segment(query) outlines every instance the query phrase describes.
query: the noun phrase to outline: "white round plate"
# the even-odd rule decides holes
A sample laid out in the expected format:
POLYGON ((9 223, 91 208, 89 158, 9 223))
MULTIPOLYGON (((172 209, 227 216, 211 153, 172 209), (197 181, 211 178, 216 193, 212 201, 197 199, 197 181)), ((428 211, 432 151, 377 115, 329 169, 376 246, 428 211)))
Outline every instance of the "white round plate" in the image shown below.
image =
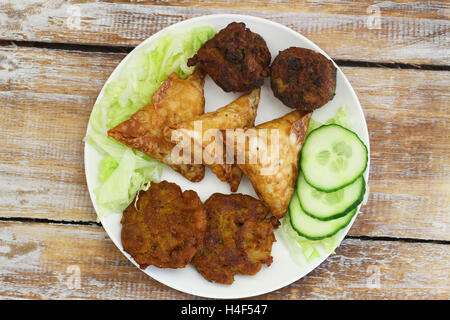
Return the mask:
MULTIPOLYGON (((190 265, 182 269, 162 269, 151 266, 143 271, 156 280, 168 286, 183 292, 203 297, 216 298, 241 298, 259 295, 279 289, 292 283, 303 277, 325 260, 328 256, 323 256, 312 261, 302 268, 294 262, 280 238, 272 247, 273 264, 269 267, 263 266, 260 272, 253 276, 236 275, 233 285, 225 285, 209 282, 205 279, 190 265)), ((245 23, 248 28, 262 36, 265 40, 274 59, 278 52, 292 46, 303 47, 315 50, 327 56, 325 52, 312 42, 298 33, 284 26, 265 19, 245 15, 222 14, 199 17, 177 23, 155 34, 143 42, 122 61, 109 78, 101 92, 98 99, 102 96, 106 84, 118 74, 120 70, 135 52, 148 43, 155 41, 167 32, 182 32, 196 25, 210 25, 220 30, 233 21, 245 23)), ((314 112, 313 118, 320 121, 324 121, 334 116, 339 107, 345 103, 353 129, 360 137, 369 149, 369 140, 367 128, 363 112, 357 97, 349 82, 341 70, 337 67, 337 85, 335 97, 324 106, 314 112)), ((208 168, 205 177, 200 183, 192 183, 165 165, 162 179, 178 184, 184 190, 195 190, 203 202, 214 192, 229 194, 229 185, 218 180, 208 168)), ((255 124, 266 122, 284 115, 293 110, 283 105, 273 94, 267 77, 261 91, 261 97, 255 124)), ((205 112, 210 112, 227 104, 240 95, 232 93, 226 93, 207 76, 205 84, 205 97, 206 101, 205 112)), ((101 156, 92 146, 85 143, 85 165, 87 182, 91 199, 96 209, 95 196, 93 192, 98 185, 98 169, 101 156)), ((121 213, 116 213, 101 219, 102 225, 114 243, 128 259, 138 266, 130 256, 123 249, 121 242, 121 213)), ((257 197, 249 181, 244 177, 237 192, 257 197)), ((353 221, 342 234, 342 239, 350 228, 353 221)), ((369 163, 365 175, 367 181, 369 169, 369 163)))

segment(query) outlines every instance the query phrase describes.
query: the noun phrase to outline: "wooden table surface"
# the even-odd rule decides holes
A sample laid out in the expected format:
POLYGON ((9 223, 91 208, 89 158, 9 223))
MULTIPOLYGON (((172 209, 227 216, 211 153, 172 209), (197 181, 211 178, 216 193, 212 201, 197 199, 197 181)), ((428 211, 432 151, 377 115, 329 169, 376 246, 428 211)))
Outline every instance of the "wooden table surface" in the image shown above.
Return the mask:
POLYGON ((196 16, 220 13, 237 13, 258 16, 281 23, 301 33, 316 43, 332 57, 350 80, 362 104, 369 128, 371 148, 370 193, 369 200, 341 246, 321 265, 306 277, 286 287, 255 298, 271 299, 450 299, 450 239, 450 5, 448 1, 375 1, 326 0, 322 1, 240 0, 129 1, 121 0, 0 0, 0 298, 60 299, 69 298, 96 299, 196 299, 196 297, 176 291, 150 278, 130 263, 115 246, 99 223, 89 197, 85 179, 83 157, 83 138, 94 101, 109 75, 130 50, 155 32, 174 23, 196 16))

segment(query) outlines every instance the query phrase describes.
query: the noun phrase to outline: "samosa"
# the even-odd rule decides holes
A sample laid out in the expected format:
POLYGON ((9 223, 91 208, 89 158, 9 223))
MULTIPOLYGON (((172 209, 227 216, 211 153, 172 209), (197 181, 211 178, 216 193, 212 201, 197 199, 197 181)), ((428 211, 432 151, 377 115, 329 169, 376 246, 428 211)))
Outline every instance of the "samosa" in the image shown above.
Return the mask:
POLYGON ((260 98, 260 90, 259 88, 241 96, 232 102, 225 106, 220 108, 213 112, 206 113, 191 120, 185 121, 166 127, 164 134, 167 140, 178 142, 184 138, 193 139, 196 144, 201 145, 202 157, 200 161, 209 167, 212 171, 221 181, 228 182, 232 192, 237 191, 239 185, 242 177, 242 172, 234 162, 233 156, 226 160, 225 146, 222 137, 221 130, 253 127, 260 98))
POLYGON ((171 142, 166 140, 163 135, 163 128, 168 125, 173 125, 179 122, 192 119, 204 113, 204 83, 205 73, 197 67, 194 72, 184 80, 179 77, 176 73, 171 74, 162 84, 154 94, 150 103, 145 107, 138 111, 129 119, 116 126, 108 131, 108 135, 130 147, 143 152, 156 160, 168 165, 191 181, 197 182, 203 179, 205 172, 205 167, 201 164, 194 164, 193 162, 185 164, 180 162, 172 157, 172 150, 175 145, 171 142))
POLYGON ((285 215, 291 198, 293 194, 298 173, 298 166, 301 148, 306 137, 307 130, 311 113, 297 110, 290 113, 282 117, 246 130, 243 136, 235 133, 235 156, 237 164, 250 181, 255 191, 261 199, 269 208, 275 217, 280 218, 285 215))

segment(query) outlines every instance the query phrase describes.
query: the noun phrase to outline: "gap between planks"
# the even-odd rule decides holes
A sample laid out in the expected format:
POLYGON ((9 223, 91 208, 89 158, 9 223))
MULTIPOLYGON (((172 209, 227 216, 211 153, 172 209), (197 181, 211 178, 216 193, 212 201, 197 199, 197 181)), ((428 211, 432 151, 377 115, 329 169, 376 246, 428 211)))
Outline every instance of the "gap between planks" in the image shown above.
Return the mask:
MULTIPOLYGON (((348 1, 337 6, 331 6, 339 9, 330 11, 330 4, 319 1, 310 1, 304 5, 298 1, 291 2, 299 11, 273 11, 280 6, 280 1, 272 2, 262 10, 241 10, 242 1, 236 6, 226 9, 213 5, 217 0, 207 0, 213 7, 204 7, 204 1, 198 6, 144 5, 142 1, 114 1, 118 3, 107 3, 103 1, 83 0, 64 1, 24 0, 19 2, 12 0, 3 0, 4 4, 0 5, 0 19, 5 21, 0 29, 0 33, 3 39, 32 41, 82 43, 116 45, 136 45, 152 34, 171 24, 202 15, 227 13, 248 14, 268 19, 288 26, 306 36, 342 59, 358 59, 395 61, 412 63, 449 64, 448 54, 445 49, 448 45, 448 11, 443 2, 431 8, 428 1, 419 2, 415 1, 407 6, 390 2, 376 4, 381 11, 380 24, 376 29, 369 25, 371 15, 366 10, 372 3, 366 0, 364 5, 358 4, 349 12, 348 1), (69 11, 74 8, 78 9, 77 19, 80 23, 80 28, 74 28, 69 18, 74 16, 69 11)), ((252 2, 264 5, 264 1, 248 0, 252 2)), ((159 1, 160 5, 175 1, 159 1)), ((218 0, 227 3, 229 8, 230 0, 218 0)), ((339 0, 332 3, 338 4, 339 0)))
MULTIPOLYGON (((0 224, 3 222, 13 222, 25 224, 43 224, 56 225, 81 226, 102 227, 102 224, 99 222, 90 221, 74 220, 60 220, 41 218, 34 218, 12 217, 0 217, 0 224)), ((365 241, 389 241, 393 242, 414 243, 423 243, 445 245, 450 245, 450 241, 444 240, 423 239, 402 237, 376 236, 367 236, 361 235, 357 236, 353 235, 346 235, 345 238, 358 240, 365 241)))
MULTIPOLYGON (((80 44, 62 43, 50 42, 28 41, 4 40, 0 39, 0 47, 15 46, 19 47, 32 48, 46 49, 66 51, 73 51, 97 53, 111 53, 128 54, 136 47, 132 46, 118 46, 100 45, 80 44)), ((450 71, 450 65, 420 64, 394 62, 355 60, 333 59, 333 60, 338 66, 347 67, 383 68, 394 69, 430 70, 437 71, 450 71)))

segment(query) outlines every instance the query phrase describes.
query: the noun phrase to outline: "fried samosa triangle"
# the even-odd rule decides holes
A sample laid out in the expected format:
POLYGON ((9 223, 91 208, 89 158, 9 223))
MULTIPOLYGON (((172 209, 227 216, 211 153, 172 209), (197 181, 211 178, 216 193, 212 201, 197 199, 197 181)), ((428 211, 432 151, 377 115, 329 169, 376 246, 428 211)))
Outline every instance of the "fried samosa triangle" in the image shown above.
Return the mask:
POLYGON ((282 117, 246 130, 245 135, 240 137, 235 132, 235 155, 237 163, 239 167, 250 181, 255 191, 261 199, 269 208, 275 217, 280 218, 286 214, 290 200, 293 194, 298 173, 298 166, 301 148, 306 137, 308 125, 311 113, 303 111, 294 111, 282 117))
POLYGON ((203 179, 205 172, 204 165, 192 162, 188 164, 181 163, 171 157, 171 152, 175 145, 163 137, 163 128, 168 125, 173 125, 179 122, 194 118, 204 113, 204 80, 205 74, 197 67, 194 72, 184 80, 179 77, 176 73, 172 73, 162 84, 152 97, 152 101, 146 106, 138 111, 129 119, 116 126, 108 131, 108 135, 120 142, 130 147, 143 152, 158 161, 168 165, 191 181, 197 182, 203 179))
POLYGON ((174 125, 170 125, 164 130, 164 134, 167 140, 178 142, 182 139, 187 137, 194 140, 194 142, 201 146, 203 164, 207 165, 220 180, 229 183, 232 192, 236 192, 240 183, 242 176, 242 172, 234 162, 234 155, 227 162, 224 143, 221 130, 253 127, 260 98, 260 88, 243 95, 227 105, 216 110, 216 111, 203 114, 192 120, 180 122, 174 125), (176 131, 176 135, 172 134, 176 131))

